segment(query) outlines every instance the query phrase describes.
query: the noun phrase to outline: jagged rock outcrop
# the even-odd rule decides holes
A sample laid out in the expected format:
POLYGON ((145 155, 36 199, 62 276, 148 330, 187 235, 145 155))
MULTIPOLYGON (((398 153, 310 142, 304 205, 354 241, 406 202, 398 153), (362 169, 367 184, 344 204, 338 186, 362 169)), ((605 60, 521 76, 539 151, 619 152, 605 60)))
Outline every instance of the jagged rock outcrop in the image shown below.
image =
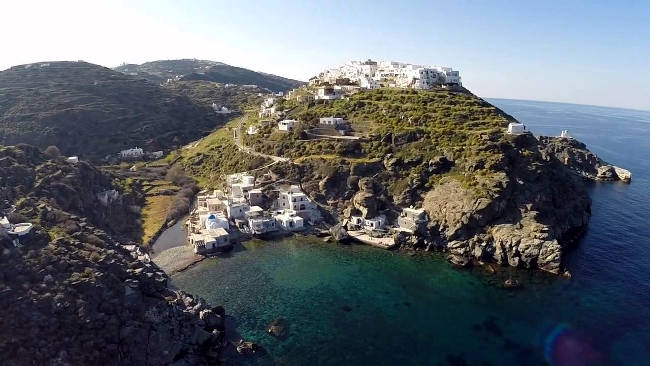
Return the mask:
MULTIPOLYGON (((0 173, 11 172, 11 175, 0 174, 0 209, 5 210, 12 206, 10 220, 26 221, 34 224, 33 232, 20 238, 19 247, 0 237, 0 317, 4 325, 0 328, 0 351, 3 356, 3 364, 14 365, 131 365, 204 364, 218 360, 225 332, 223 308, 211 308, 204 300, 167 288, 167 277, 135 243, 112 234, 111 216, 102 212, 112 208, 99 204, 94 193, 96 189, 125 190, 93 167, 84 163, 72 165, 61 161, 45 159, 36 148, 24 145, 15 147, 0 147, 0 173)), ((132 219, 137 215, 127 210, 121 214, 132 219)), ((125 208, 116 204, 115 209, 125 208)))
POLYGON ((476 177, 473 187, 464 186, 462 181, 451 177, 444 178, 425 197, 423 206, 430 217, 430 230, 445 241, 453 263, 465 265, 471 260, 501 263, 517 267, 538 268, 555 273, 561 272, 562 249, 576 233, 584 229, 588 222, 590 214, 590 201, 581 181, 553 157, 542 157, 544 146, 531 136, 526 135, 515 138, 512 144, 501 144, 499 148, 504 158, 500 164, 501 170, 490 175, 476 177))
POLYGON ((359 191, 353 196, 353 204, 356 209, 361 212, 362 217, 367 218, 371 218, 377 216, 378 212, 378 204, 376 194, 373 183, 372 179, 368 178, 361 178, 358 183, 359 191))
POLYGON ((538 138, 542 145, 541 151, 544 157, 548 159, 552 156, 580 175, 594 180, 607 181, 613 181, 620 180, 626 182, 631 181, 631 173, 627 170, 613 165, 606 162, 587 149, 585 144, 572 138, 567 138, 542 136, 538 138))

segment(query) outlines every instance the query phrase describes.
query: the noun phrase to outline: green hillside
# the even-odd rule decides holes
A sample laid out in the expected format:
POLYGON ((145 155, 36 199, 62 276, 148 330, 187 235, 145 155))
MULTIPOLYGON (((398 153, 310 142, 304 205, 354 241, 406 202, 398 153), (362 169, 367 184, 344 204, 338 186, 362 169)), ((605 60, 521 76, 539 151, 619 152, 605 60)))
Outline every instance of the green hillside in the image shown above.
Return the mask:
POLYGON ((43 148, 49 145, 57 145, 64 154, 83 156, 96 159, 136 145, 148 150, 167 150, 198 138, 207 133, 223 121, 223 117, 216 116, 208 106, 195 104, 187 97, 143 80, 114 71, 104 67, 83 62, 52 62, 18 66, 0 72, 0 143, 7 145, 19 143, 29 143, 43 148))
POLYGON ((144 63, 140 65, 128 64, 114 68, 118 71, 139 76, 155 83, 162 83, 177 76, 183 80, 196 80, 244 85, 256 85, 274 92, 286 91, 304 84, 303 82, 265 73, 259 72, 214 61, 190 59, 182 59, 178 60, 161 60, 144 63))

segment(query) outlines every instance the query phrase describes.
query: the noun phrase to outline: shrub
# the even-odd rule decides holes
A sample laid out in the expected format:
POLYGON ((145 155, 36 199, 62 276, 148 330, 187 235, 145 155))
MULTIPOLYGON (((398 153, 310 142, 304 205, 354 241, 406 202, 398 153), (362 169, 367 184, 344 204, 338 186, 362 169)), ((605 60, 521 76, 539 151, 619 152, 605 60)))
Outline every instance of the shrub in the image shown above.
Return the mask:
POLYGON ((61 153, 58 147, 51 145, 52 146, 48 146, 43 152, 43 154, 47 157, 51 159, 55 159, 61 157, 62 154, 61 153))

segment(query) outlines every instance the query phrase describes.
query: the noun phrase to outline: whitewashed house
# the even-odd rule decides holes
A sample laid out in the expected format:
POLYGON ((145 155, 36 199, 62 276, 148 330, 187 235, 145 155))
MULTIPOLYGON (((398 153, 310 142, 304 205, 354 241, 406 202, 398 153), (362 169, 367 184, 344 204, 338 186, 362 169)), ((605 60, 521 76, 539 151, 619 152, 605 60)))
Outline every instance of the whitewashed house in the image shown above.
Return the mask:
POLYGON ((336 88, 329 86, 323 86, 318 88, 317 93, 315 96, 316 101, 317 100, 332 100, 341 99, 343 95, 342 90, 338 88, 336 88))
POLYGON ((297 185, 293 185, 287 188, 280 189, 279 195, 275 205, 279 211, 291 210, 304 219, 317 220, 318 218, 318 211, 315 203, 304 193, 301 190, 297 185))
POLYGON ((210 212, 208 213, 199 215, 199 223, 200 227, 207 230, 211 230, 219 228, 222 228, 229 231, 229 222, 227 218, 220 212, 210 212))
POLYGON ((368 219, 364 219, 364 221, 363 226, 365 230, 370 231, 379 230, 383 229, 386 223, 386 220, 385 216, 381 215, 373 218, 368 219))
POLYGON ((66 159, 67 162, 73 164, 77 164, 79 162, 79 158, 76 156, 71 156, 66 159))
POLYGON ((560 136, 560 138, 566 138, 568 139, 572 138, 569 134, 568 130, 562 130, 560 136))
POLYGON ((356 216, 352 215, 349 222, 353 229, 362 229, 366 231, 373 231, 380 230, 384 228, 386 224, 386 216, 382 215, 372 218, 364 218, 361 216, 356 216))
POLYGON ((275 219, 279 225, 281 227, 286 230, 291 231, 296 231, 300 230, 304 228, 304 219, 296 214, 296 213, 290 210, 285 210, 280 214, 275 215, 275 219))
POLYGON ((319 119, 319 123, 322 125, 334 126, 335 127, 340 126, 344 126, 348 123, 342 118, 338 117, 322 117, 320 118, 319 119))
POLYGON ((522 134, 526 132, 526 128, 524 124, 520 123, 509 123, 508 128, 508 134, 517 135, 518 135, 522 134))
POLYGON ((399 230, 408 232, 413 233, 424 224, 426 224, 427 220, 425 211, 422 209, 408 208, 404 208, 398 218, 398 226, 399 230))
POLYGON ((138 159, 143 157, 144 153, 143 149, 138 147, 133 148, 120 151, 119 156, 123 159, 138 159))
POLYGON ((297 123, 297 121, 295 120, 289 119, 287 120, 283 120, 278 123, 278 128, 280 131, 284 131, 287 132, 292 131, 297 123))
POLYGON ((188 237, 189 242, 194 248, 194 252, 198 254, 204 254, 221 251, 231 247, 229 232, 222 228, 215 228, 217 229, 203 230, 198 233, 191 233, 188 237))
POLYGON ((230 219, 239 219, 245 217, 245 213, 249 211, 250 207, 247 203, 243 202, 228 202, 226 205, 227 217, 230 219))

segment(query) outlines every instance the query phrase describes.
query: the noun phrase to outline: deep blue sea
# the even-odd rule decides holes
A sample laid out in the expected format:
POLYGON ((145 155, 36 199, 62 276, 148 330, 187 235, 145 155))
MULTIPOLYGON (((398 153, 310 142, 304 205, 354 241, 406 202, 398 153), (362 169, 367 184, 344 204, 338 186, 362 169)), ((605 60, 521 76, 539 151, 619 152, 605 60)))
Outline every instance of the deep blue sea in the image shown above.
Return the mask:
POLYGON ((226 359, 225 364, 281 365, 650 365, 650 161, 650 112, 567 104, 493 99, 493 103, 526 124, 535 134, 558 135, 564 128, 604 159, 632 171, 632 183, 599 183, 591 185, 592 215, 588 231, 568 255, 567 263, 573 277, 569 279, 532 271, 506 269, 494 275, 481 268, 465 270, 452 268, 440 254, 408 255, 358 245, 342 246, 326 243, 314 238, 295 237, 275 242, 249 242, 240 250, 218 259, 210 259, 173 277, 172 284, 204 298, 214 304, 223 304, 230 317, 230 333, 261 344, 265 351, 262 356, 226 359), (289 337, 279 340, 266 334, 267 325, 277 317, 284 317, 290 325, 289 337), (503 279, 513 276, 525 284, 518 292, 502 289, 503 279))

